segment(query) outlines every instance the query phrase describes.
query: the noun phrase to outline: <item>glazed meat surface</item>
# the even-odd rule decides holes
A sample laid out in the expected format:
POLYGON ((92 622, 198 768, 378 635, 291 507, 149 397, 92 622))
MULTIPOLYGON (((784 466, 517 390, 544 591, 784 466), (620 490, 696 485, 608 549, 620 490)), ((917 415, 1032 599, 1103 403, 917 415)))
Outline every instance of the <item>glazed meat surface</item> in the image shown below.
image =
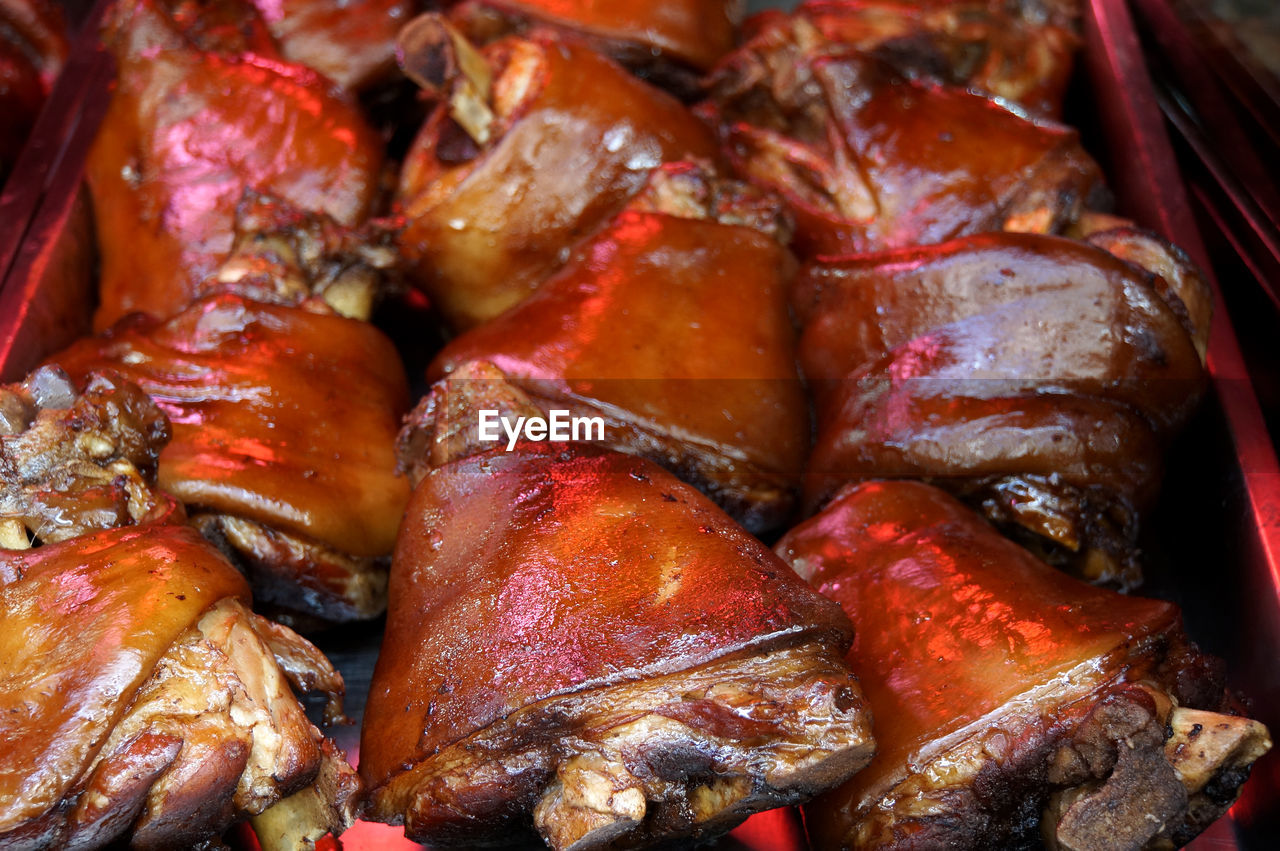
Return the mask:
POLYGON ((967 508, 935 488, 913 482, 874 482, 845 489, 825 511, 785 535, 776 550, 820 591, 838 601, 855 623, 856 639, 848 658, 863 682, 876 723, 878 752, 866 771, 806 808, 806 822, 818 848, 975 848, 1036 843, 1041 837, 1050 848, 1137 848, 1182 845, 1232 804, 1252 762, 1271 746, 1261 724, 1229 714, 1219 669, 1186 640, 1176 606, 1090 587, 1052 569, 997 533, 967 508))
POLYGON ((544 410, 563 409, 604 420, 603 442, 617 449, 651 458, 705 491, 750 530, 777 528, 789 514, 808 442, 808 410, 795 365, 795 340, 785 299, 795 265, 784 246, 788 226, 777 199, 692 164, 671 164, 654 171, 644 191, 594 237, 578 247, 562 268, 526 300, 499 317, 452 340, 433 361, 428 377, 454 376, 465 363, 490 362, 544 410))
POLYGON ((167 322, 136 321, 77 344, 54 359, 74 375, 110 366, 137 383, 170 415, 174 438, 159 456, 159 485, 187 505, 195 521, 244 561, 263 601, 337 620, 375 616, 385 604, 385 575, 373 562, 390 554, 409 485, 395 476, 394 441, 401 413, 407 408, 408 390, 399 357, 388 340, 369 324, 320 311, 262 303, 231 294, 205 296, 167 322))
POLYGON ((118 85, 86 165, 102 256, 100 303, 94 325, 101 330, 134 310, 163 319, 185 306, 198 285, 216 270, 233 248, 235 209, 247 188, 273 194, 301 210, 323 212, 344 225, 356 225, 368 215, 374 201, 382 158, 381 143, 353 103, 314 71, 253 52, 231 54, 199 48, 153 0, 134 0, 117 5, 104 36, 118 63, 118 85))
POLYGON ((609 220, 643 186, 649 172, 662 163, 692 157, 715 158, 717 146, 709 130, 673 98, 633 78, 622 69, 577 42, 560 41, 545 32, 501 40, 477 53, 439 19, 428 16, 405 33, 406 70, 413 78, 430 85, 441 100, 421 130, 405 162, 397 194, 408 223, 400 247, 414 267, 414 282, 430 296, 450 326, 459 331, 494 317, 527 297, 541 281, 564 263, 572 246, 609 220), (433 69, 452 68, 441 80, 433 69))
POLYGON ((856 253, 938 242, 965 234, 1002 230, 1056 233, 1068 228, 1090 204, 1103 199, 1100 170, 1081 147, 1075 131, 1046 120, 1033 120, 987 95, 930 80, 905 78, 887 62, 827 38, 801 15, 769 27, 725 60, 712 77, 706 114, 720 125, 725 153, 740 176, 783 194, 797 216, 797 250, 803 255, 856 253))
POLYGON ((359 782, 342 756, 310 723, 288 684, 329 694, 332 719, 341 717, 342 679, 317 650, 293 633, 251 614, 244 579, 184 519, 181 507, 154 490, 149 473, 168 434, 163 414, 137 387, 112 376, 93 375, 80 392, 62 373, 45 366, 21 384, 0 388, 0 494, 0 601, 8 628, 0 632, 0 843, 8 847, 104 847, 122 839, 139 848, 164 848, 210 842, 233 822, 275 811, 269 820, 282 829, 264 847, 293 848, 351 824, 359 797, 359 782), (40 511, 56 501, 61 511, 53 515, 40 511))
POLYGON ((755 811, 798 801, 858 769, 873 749, 855 679, 836 662, 849 637, 838 611, 808 589, 700 494, 644 460, 586 447, 565 452, 525 445, 510 453, 500 451, 456 459, 425 473, 406 516, 393 566, 390 616, 365 718, 360 760, 374 818, 403 824, 420 841, 468 845, 497 844, 534 830, 555 848, 610 847, 716 835, 755 811))
POLYGON ((815 508, 845 482, 881 478, 924 478, 966 498, 993 519, 1033 534, 1050 547, 1047 557, 1068 563, 1089 579, 1132 588, 1141 578, 1134 550, 1140 516, 1153 500, 1160 473, 1162 448, 1195 409, 1206 380, 1187 314, 1175 296, 1162 299, 1151 274, 1095 247, 1048 236, 1003 234, 970 237, 936 246, 816 262, 804 270, 794 298, 803 324, 800 361, 818 399, 817 441, 808 466, 805 499, 815 508))

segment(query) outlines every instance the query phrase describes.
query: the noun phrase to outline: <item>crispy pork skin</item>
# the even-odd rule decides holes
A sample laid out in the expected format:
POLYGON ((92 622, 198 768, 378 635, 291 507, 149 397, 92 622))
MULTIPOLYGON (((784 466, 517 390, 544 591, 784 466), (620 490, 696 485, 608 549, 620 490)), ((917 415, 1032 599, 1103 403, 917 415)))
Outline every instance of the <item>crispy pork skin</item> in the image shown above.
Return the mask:
POLYGON ((101 302, 94 323, 101 330, 134 310, 165 318, 185 306, 198 285, 216 270, 232 249, 235 209, 247 187, 273 194, 300 209, 323 212, 345 225, 355 225, 370 213, 377 190, 382 157, 381 143, 354 103, 325 78, 307 68, 253 52, 230 54, 198 47, 174 18, 151 0, 129 0, 116 5, 104 36, 117 61, 119 83, 86 165, 102 255, 101 302))
POLYGON ((609 451, 524 446, 465 457, 424 472, 402 529, 392 573, 391 610, 364 722, 360 763, 374 818, 404 824, 410 837, 440 845, 497 845, 539 835, 556 849, 618 847, 715 836, 755 811, 805 799, 864 765, 873 747, 856 680, 838 661, 850 637, 836 607, 817 597, 703 496, 649 462, 609 451))
POLYGON ((153 488, 156 459, 169 433, 164 414, 139 388, 114 375, 91 375, 80 389, 54 367, 45 366, 19 384, 0 387, 0 604, 7 628, 0 632, 0 840, 5 848, 100 848, 126 841, 136 848, 203 847, 234 821, 266 816, 276 830, 260 837, 267 851, 302 848, 327 833, 340 833, 354 818, 360 792, 359 781, 339 751, 311 725, 289 686, 328 694, 327 718, 341 719, 342 679, 319 651, 291 631, 251 613, 244 578, 186 522, 181 506, 153 488))
POLYGON ((565 262, 573 245, 610 219, 644 184, 649 171, 664 162, 691 157, 715 158, 717 145, 711 132, 672 97, 643 83, 580 43, 559 40, 545 32, 503 39, 477 52, 442 18, 425 15, 402 34, 405 70, 440 101, 414 141, 400 178, 398 197, 408 221, 400 246, 414 268, 413 281, 430 296, 453 329, 465 329, 493 317, 527 297, 542 280, 565 262))
POLYGON ((803 270, 793 300, 802 322, 801 363, 817 397, 818 432, 805 483, 808 505, 816 508, 845 482, 881 478, 924 478, 957 494, 1044 549, 1046 555, 1093 580, 1130 588, 1141 580, 1135 545, 1141 514, 1151 503, 1159 481, 1162 449, 1195 409, 1207 381, 1188 312, 1162 278, 1091 245, 1040 234, 987 234, 929 246, 855 257, 819 259, 803 270))
POLYGON ((159 485, 187 505, 193 519, 246 568, 263 602, 335 621, 377 616, 385 605, 385 565, 410 488, 395 472, 394 444, 400 416, 409 407, 407 382, 398 355, 388 339, 368 323, 337 315, 322 304, 308 308, 269 304, 226 293, 203 297, 165 323, 143 319, 125 322, 103 336, 83 340, 54 358, 74 376, 109 367, 135 381, 167 412, 173 424, 173 439, 159 456, 159 485))
POLYGON ((703 166, 683 162, 656 169, 644 191, 594 237, 577 248, 562 269, 523 302, 497 318, 454 339, 439 353, 428 372, 431 379, 455 375, 466 363, 491 362, 545 413, 555 409, 602 418, 604 430, 589 439, 656 461, 705 492, 752 531, 780 527, 789 515, 808 443, 808 409, 795 363, 795 337, 786 301, 795 263, 784 246, 788 224, 776 199, 737 182, 717 178, 703 166))
POLYGON ((819 590, 839 602, 855 623, 856 639, 847 659, 859 673, 876 720, 877 754, 866 771, 806 807, 806 823, 817 848, 977 848, 1048 844, 1050 848, 1132 849, 1184 843, 1230 806, 1253 761, 1271 746, 1266 729, 1256 722, 1229 714, 1218 663, 1201 655, 1185 636, 1178 611, 1171 603, 1125 596, 1084 584, 1041 563, 947 494, 921 483, 885 481, 845 489, 822 513, 788 533, 777 545, 777 552, 819 590))
POLYGON ((797 217, 796 248, 803 255, 857 253, 942 241, 965 234, 999 230, 1057 233, 1069 227, 1090 204, 1103 202, 1100 170, 1080 145, 1074 130, 1047 120, 1030 118, 1010 105, 965 87, 903 76, 891 63, 829 38, 803 15, 778 20, 726 59, 712 76, 706 114, 721 127, 724 152, 740 176, 783 194, 797 217))

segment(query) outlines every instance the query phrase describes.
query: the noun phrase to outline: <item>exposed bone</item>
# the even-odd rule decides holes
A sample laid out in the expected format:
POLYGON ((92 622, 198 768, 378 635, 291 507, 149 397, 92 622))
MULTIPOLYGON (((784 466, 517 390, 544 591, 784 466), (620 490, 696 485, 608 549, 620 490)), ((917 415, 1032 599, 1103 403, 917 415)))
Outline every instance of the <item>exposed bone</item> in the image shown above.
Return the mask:
POLYGON ((25 526, 20 520, 13 518, 0 518, 0 549, 22 550, 30 548, 30 541, 25 526))
POLYGON ((438 13, 427 13, 412 20, 400 33, 397 48, 397 59, 404 73, 434 99, 448 99, 451 117, 481 146, 488 142, 494 116, 491 106, 493 76, 485 57, 451 24, 438 13))
POLYGON ((1257 721, 1242 717, 1179 707, 1173 710, 1169 723, 1173 733, 1165 745, 1166 756, 1189 794, 1200 792, 1216 776, 1226 771, 1246 768, 1267 752, 1272 744, 1266 727, 1257 721))
POLYGON ((263 851, 312 851, 317 841, 328 834, 338 835, 353 823, 356 813, 354 789, 357 782, 354 771, 326 741, 326 749, 319 773, 313 783, 291 796, 275 804, 250 820, 263 851))

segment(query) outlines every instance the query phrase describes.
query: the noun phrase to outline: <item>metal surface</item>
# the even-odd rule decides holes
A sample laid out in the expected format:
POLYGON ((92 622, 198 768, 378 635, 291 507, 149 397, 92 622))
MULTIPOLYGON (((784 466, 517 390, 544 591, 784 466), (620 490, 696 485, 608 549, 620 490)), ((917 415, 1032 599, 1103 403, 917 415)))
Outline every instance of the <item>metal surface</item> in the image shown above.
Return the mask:
MULTIPOLYGON (((1256 715, 1280 731, 1280 468, 1230 322, 1215 285, 1217 308, 1210 345, 1210 366, 1216 393, 1195 425, 1171 452, 1165 495, 1143 542, 1150 556, 1153 590, 1183 605, 1192 637, 1228 660, 1235 685, 1254 699, 1256 715)), ((85 268, 82 202, 78 202, 83 160, 107 101, 110 63, 91 37, 80 41, 0 205, 0 380, 11 380, 61 345, 64 336, 88 325, 89 298, 77 290, 76 270, 85 268)), ((1127 8, 1116 0, 1091 0, 1085 6, 1085 62, 1096 115, 1090 115, 1104 139, 1120 210, 1183 246, 1203 268, 1212 269, 1192 215, 1127 8)), ((1280 807, 1280 753, 1260 761, 1238 807, 1192 845, 1198 849, 1270 848, 1275 834, 1270 814, 1280 807)), ((359 721, 381 635, 380 623, 332 631, 317 640, 347 677, 350 714, 359 721)), ((718 846, 729 849, 802 849, 805 843, 797 815, 790 810, 758 815, 718 846)), ((414 848, 396 828, 360 823, 343 840, 348 849, 414 848)), ((339 743, 357 755, 359 727, 334 729, 339 743)), ((90 18, 100 16, 105 0, 97 4, 90 18)))

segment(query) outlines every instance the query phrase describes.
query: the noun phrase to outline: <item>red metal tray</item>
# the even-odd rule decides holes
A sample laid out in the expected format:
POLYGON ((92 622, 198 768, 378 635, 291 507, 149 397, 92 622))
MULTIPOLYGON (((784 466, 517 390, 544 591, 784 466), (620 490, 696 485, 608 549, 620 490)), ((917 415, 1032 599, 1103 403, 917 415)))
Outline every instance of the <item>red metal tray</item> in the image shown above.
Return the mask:
MULTIPOLYGON (((1217 284, 1213 282, 1217 310, 1210 342, 1209 367, 1216 392, 1170 455, 1163 496, 1144 537, 1150 580, 1144 592, 1173 599, 1183 606, 1191 635, 1207 649, 1228 659, 1232 686, 1253 701, 1254 716, 1280 732, 1280 467, 1217 284)), ((107 0, 100 0, 88 16, 83 36, 0 200, 0 381, 10 381, 87 330, 92 301, 93 231, 81 183, 84 158, 108 99, 112 67, 92 34, 107 0)), ((1191 213, 1128 9, 1119 0, 1090 0, 1084 4, 1084 59, 1069 114, 1106 167, 1121 212, 1181 245, 1210 274, 1213 267, 1191 213)), ((1190 846, 1198 850, 1271 848, 1280 832, 1280 751, 1259 761, 1238 805, 1190 846)), ((359 720, 380 638, 380 624, 326 634, 317 641, 348 679, 349 711, 359 720)), ((756 815, 717 846, 722 849, 801 851, 807 847, 798 815, 790 809, 756 815)), ((414 848, 399 829, 361 822, 342 838, 347 849, 414 848)), ((358 754, 358 726, 332 731, 354 759, 358 754)), ((794 4, 756 2, 753 7, 794 4)))

